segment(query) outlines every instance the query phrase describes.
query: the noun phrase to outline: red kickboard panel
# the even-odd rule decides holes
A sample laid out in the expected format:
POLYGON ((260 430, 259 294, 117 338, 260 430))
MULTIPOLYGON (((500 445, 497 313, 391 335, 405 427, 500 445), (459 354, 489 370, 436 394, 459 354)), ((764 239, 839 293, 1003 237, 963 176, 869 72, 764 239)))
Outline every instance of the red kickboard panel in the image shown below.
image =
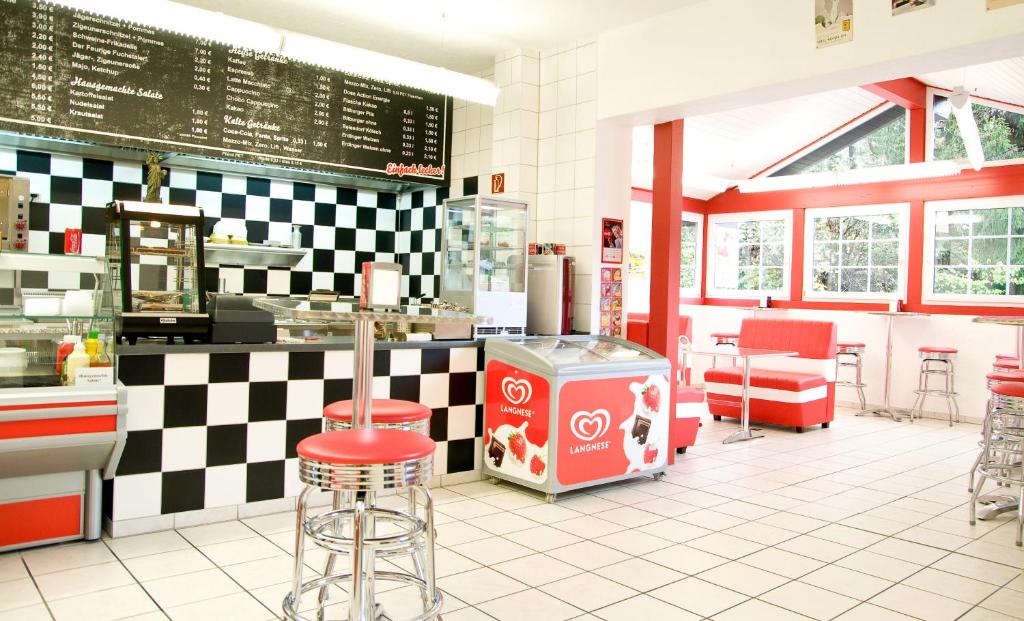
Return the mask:
POLYGON ((0 422, 0 440, 7 439, 73 434, 108 432, 116 431, 117 419, 116 415, 89 416, 25 420, 0 422))
POLYGON ((0 504, 0 547, 61 538, 80 536, 82 532, 82 517, 81 513, 82 499, 80 494, 0 504))

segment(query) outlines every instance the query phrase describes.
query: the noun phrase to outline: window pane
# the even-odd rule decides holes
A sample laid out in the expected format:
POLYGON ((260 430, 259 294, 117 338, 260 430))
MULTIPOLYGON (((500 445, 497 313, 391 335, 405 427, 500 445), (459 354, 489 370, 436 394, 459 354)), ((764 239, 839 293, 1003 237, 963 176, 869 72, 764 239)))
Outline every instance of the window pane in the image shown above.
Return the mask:
MULTIPOLYGON (((985 105, 977 100, 972 100, 972 111, 977 124, 986 161, 994 161, 1024 157, 1024 114, 1003 110, 985 105)), ((933 101, 933 109, 934 159, 945 160, 966 158, 966 151, 948 98, 936 95, 933 101)))
POLYGON ((973 240, 973 245, 971 255, 972 264, 986 266, 1002 265, 1006 264, 1007 258, 1007 237, 999 238, 977 238, 973 240))
POLYGON ((885 239, 898 239, 899 235, 899 220, 897 214, 888 214, 880 216, 874 216, 870 218, 871 224, 871 232, 872 238, 876 240, 885 239))
POLYGON ((772 221, 761 221, 762 241, 766 241, 785 242, 785 222, 777 219, 772 221))
POLYGON ((759 270, 756 268, 739 268, 739 284, 738 288, 741 290, 755 290, 759 289, 759 270))
POLYGON ((838 241, 840 230, 839 222, 841 220, 837 217, 828 217, 826 218, 816 218, 814 222, 815 240, 828 241, 838 241))
POLYGON ((697 222, 683 221, 681 225, 681 243, 695 243, 697 238, 697 222))
POLYGON ((1011 208, 1011 233, 1015 235, 1024 235, 1024 208, 1020 207, 1011 208))
POLYGON ((741 245, 739 249, 739 264, 742 266, 758 266, 760 262, 761 247, 756 245, 741 245))
POLYGON ((966 239, 949 239, 945 240, 937 240, 935 261, 936 265, 946 265, 963 266, 967 265, 968 261, 969 241, 966 239))
POLYGON ((822 159, 803 171, 808 173, 817 172, 838 171, 869 167, 901 164, 905 163, 905 142, 906 138, 905 125, 905 115, 901 115, 856 141, 841 148, 829 156, 822 159))
POLYGON ((842 240, 867 240, 869 227, 868 223, 865 219, 857 217, 844 217, 842 220, 842 240))
POLYGON ((813 276, 813 287, 815 291, 823 292, 827 291, 832 292, 838 291, 839 283, 839 273, 838 269, 825 270, 815 269, 813 276))
POLYGON ((961 237, 970 235, 971 227, 971 223, 975 219, 969 210, 956 210, 952 211, 936 212, 935 221, 935 233, 936 237, 961 237))
POLYGON ((973 221, 972 233, 976 236, 999 235, 1006 235, 1008 232, 1008 225, 1009 209, 979 209, 972 212, 973 221))
POLYGON ((784 244, 766 244, 762 246, 762 264, 767 267, 780 267, 784 265, 784 244))
POLYGON ((966 268, 937 268, 935 275, 935 279, 933 287, 936 293, 968 294, 968 272, 966 268))
POLYGON ((841 292, 867 292, 868 269, 843 269, 840 273, 841 292))
POLYGON ((898 268, 884 268, 882 269, 872 269, 870 272, 871 281, 869 291, 877 293, 896 293, 898 286, 898 268))
POLYGON ((764 269, 762 276, 762 289, 770 291, 781 290, 783 286, 783 269, 771 268, 769 269, 764 269))
POLYGON ((868 242, 854 242, 852 243, 842 243, 842 262, 843 266, 868 266, 868 242))
POLYGON ((1024 295, 1024 268, 1013 269, 1011 276, 1009 290, 1010 295, 1024 295))
POLYGON ((1008 276, 1006 268, 983 268, 971 270, 971 282, 970 293, 977 295, 1005 295, 1007 288, 1007 278, 1008 276))
POLYGON ((891 242, 884 241, 871 244, 871 266, 898 266, 898 242, 891 242))
POLYGON ((839 243, 818 243, 814 245, 814 268, 822 267, 839 266, 839 243))
POLYGON ((744 222, 740 224, 740 243, 756 243, 760 238, 760 234, 759 227, 757 222, 744 222))

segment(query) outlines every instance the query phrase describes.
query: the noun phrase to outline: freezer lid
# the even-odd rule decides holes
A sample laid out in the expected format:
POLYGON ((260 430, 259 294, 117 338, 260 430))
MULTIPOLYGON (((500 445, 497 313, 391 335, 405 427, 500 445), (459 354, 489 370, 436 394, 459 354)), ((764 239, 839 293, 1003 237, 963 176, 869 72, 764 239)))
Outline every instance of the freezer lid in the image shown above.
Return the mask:
POLYGON ((650 350, 629 341, 611 337, 591 335, 567 335, 563 336, 547 336, 497 340, 489 339, 485 347, 487 352, 510 362, 517 362, 541 371, 563 373, 577 371, 591 372, 610 369, 617 366, 625 365, 630 367, 655 365, 662 366, 667 362, 665 358, 650 350))

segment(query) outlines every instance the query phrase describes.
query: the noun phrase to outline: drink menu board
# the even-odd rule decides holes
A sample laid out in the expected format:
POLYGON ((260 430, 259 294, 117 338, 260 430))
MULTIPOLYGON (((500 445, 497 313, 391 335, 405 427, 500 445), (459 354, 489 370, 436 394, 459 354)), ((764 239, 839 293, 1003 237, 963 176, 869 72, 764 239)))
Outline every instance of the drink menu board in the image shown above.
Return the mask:
POLYGON ((451 97, 300 62, 280 55, 218 43, 35 0, 0 0, 0 60, 5 74, 0 86, 0 129, 45 136, 243 161, 442 185, 449 181, 451 97))

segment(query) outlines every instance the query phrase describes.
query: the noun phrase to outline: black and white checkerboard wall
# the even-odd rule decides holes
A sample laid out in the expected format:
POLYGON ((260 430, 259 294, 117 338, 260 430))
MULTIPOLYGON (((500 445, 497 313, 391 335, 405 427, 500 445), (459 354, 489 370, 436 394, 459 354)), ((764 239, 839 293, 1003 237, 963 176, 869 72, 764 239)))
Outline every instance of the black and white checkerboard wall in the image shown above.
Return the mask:
MULTIPOLYGON (((434 297, 439 283, 439 251, 440 203, 447 195, 447 188, 401 194, 267 178, 198 171, 174 167, 167 170, 161 197, 171 204, 202 206, 207 220, 207 235, 218 219, 244 219, 249 242, 262 242, 267 239, 291 240, 291 224, 301 225, 302 247, 311 250, 295 268, 223 266, 207 268, 207 287, 214 290, 222 277, 229 292, 303 295, 315 288, 339 290, 344 296, 358 292, 359 267, 364 260, 398 261, 405 266, 409 296, 434 297)), ((144 193, 145 172, 143 164, 0 147, 0 174, 27 177, 36 198, 30 212, 29 252, 63 253, 65 228, 83 228, 83 254, 101 255, 105 252, 104 206, 112 200, 139 200, 144 193)), ((50 282, 37 285, 57 289, 76 288, 78 283, 50 282)))
MULTIPOLYGON (((107 483, 105 515, 116 521, 291 497, 299 493, 295 446, 302 438, 321 431, 322 409, 326 403, 352 398, 352 351, 290 351, 241 353, 129 354, 133 364, 120 364, 118 375, 127 388, 129 416, 125 449, 113 480, 107 483)), ((374 364, 374 393, 377 398, 393 397, 423 403, 432 408, 431 435, 437 443, 434 474, 441 475, 474 470, 481 460, 483 348, 474 346, 382 349, 376 352, 374 364)))

